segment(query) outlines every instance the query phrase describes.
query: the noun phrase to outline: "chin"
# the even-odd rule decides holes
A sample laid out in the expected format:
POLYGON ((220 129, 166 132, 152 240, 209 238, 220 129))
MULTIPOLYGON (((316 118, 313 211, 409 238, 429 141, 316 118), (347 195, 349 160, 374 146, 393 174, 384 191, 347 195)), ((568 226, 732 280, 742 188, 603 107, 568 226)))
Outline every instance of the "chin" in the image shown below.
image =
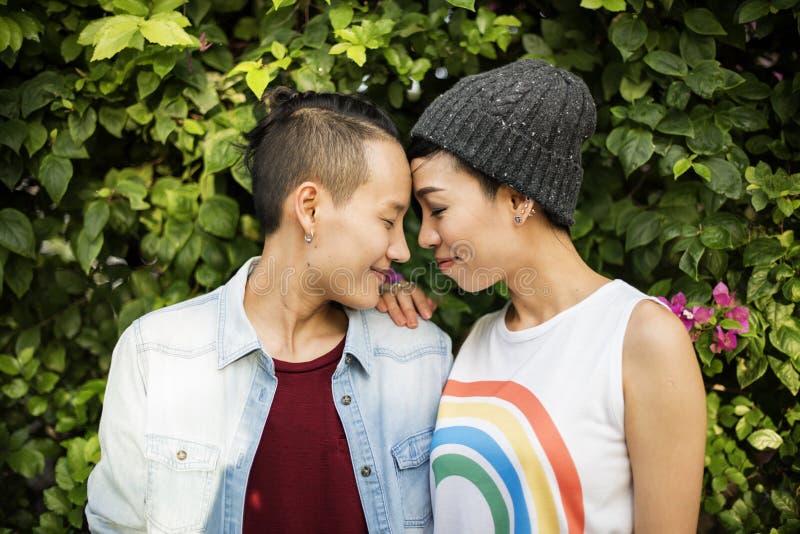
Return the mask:
POLYGON ((377 290, 372 294, 352 294, 336 298, 335 301, 344 306, 354 309, 370 309, 376 307, 379 301, 380 297, 377 290))
POLYGON ((488 269, 484 268, 472 269, 462 269, 446 274, 463 290, 472 293, 477 293, 491 287, 504 277, 499 273, 497 269, 488 269))

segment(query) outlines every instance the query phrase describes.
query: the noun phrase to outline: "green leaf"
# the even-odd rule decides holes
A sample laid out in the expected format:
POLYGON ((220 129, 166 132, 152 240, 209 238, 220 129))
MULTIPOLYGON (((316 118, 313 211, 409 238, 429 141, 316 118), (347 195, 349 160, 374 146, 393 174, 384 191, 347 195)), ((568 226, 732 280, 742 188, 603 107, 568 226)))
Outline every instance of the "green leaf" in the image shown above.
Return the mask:
POLYGON ((235 236, 239 218, 239 207, 237 202, 232 198, 222 195, 215 195, 208 198, 201 204, 199 213, 198 222, 201 228, 213 235, 223 238, 231 239, 235 236))
POLYGON ((609 36, 612 42, 620 51, 625 59, 634 51, 640 47, 646 41, 648 33, 648 29, 645 23, 639 18, 627 13, 625 13, 614 19, 609 29, 609 36))
POLYGON ((54 203, 58 204, 67 190, 70 181, 73 175, 73 166, 69 159, 57 156, 52 154, 48 154, 42 159, 39 169, 39 179, 54 203))
POLYGON ((105 106, 100 108, 99 117, 100 124, 110 133, 115 137, 120 138, 127 119, 127 111, 123 108, 117 108, 105 106))
POLYGON ((681 57, 669 52, 659 50, 655 50, 647 54, 644 58, 644 62, 655 71, 665 75, 683 77, 688 74, 688 68, 686 63, 681 57))
MULTIPOLYGON (((747 358, 739 358, 739 363, 736 367, 737 380, 741 388, 748 387, 762 377, 765 373, 768 367, 767 358, 762 354, 754 354, 747 358)), ((743 417, 740 421, 747 421, 743 417)))
POLYGON ((706 60, 712 60, 716 58, 716 42, 713 37, 700 35, 688 30, 682 32, 679 41, 679 48, 681 56, 691 67, 695 67, 699 62, 706 60))
POLYGON ((207 135, 204 143, 203 158, 204 167, 206 173, 211 174, 230 168, 241 156, 241 151, 236 147, 243 143, 240 133, 233 129, 226 129, 207 135))
POLYGON ((683 14, 683 19, 688 28, 697 33, 703 35, 727 35, 727 33, 711 11, 705 8, 696 8, 687 10, 683 14))
POLYGON ((142 100, 154 92, 158 87, 161 80, 154 72, 148 71, 140 71, 137 75, 136 80, 139 99, 142 100))
POLYGON ((155 15, 151 18, 143 23, 140 30, 145 39, 151 42, 164 46, 192 46, 196 44, 192 38, 174 19, 170 13, 161 13, 155 15))
POLYGON ((149 10, 146 4, 140 0, 113 0, 114 7, 132 15, 145 16, 148 14, 149 10))
POLYGON ((15 153, 19 154, 19 151, 28 134, 28 126, 26 122, 18 119, 13 119, 0 124, 0 144, 4 145, 12 149, 15 153))
POLYGON ((724 73, 719 64, 716 60, 705 60, 697 63, 685 79, 685 82, 690 89, 704 99, 711 99, 715 91, 723 87, 725 83, 725 78, 724 73))
POLYGON ((248 72, 245 77, 247 85, 256 97, 260 99, 269 83, 277 76, 276 72, 271 71, 264 67, 248 72))
POLYGON ((39 122, 29 122, 27 125, 27 135, 24 143, 29 156, 32 156, 42 148, 46 142, 48 134, 46 128, 39 122))
POLYGON ((699 238, 693 238, 679 261, 679 269, 690 276, 694 280, 698 280, 698 268, 699 262, 705 252, 705 248, 699 238))
POLYGON ((20 372, 20 365, 16 358, 7 354, 2 354, 0 357, 0 372, 12 376, 17 376, 20 372))
POLYGON ((743 244, 747 240, 746 225, 741 220, 732 214, 718 212, 707 217, 702 224, 702 231, 700 235, 701 242, 708 248, 720 250, 737 248, 743 244))
POLYGON ((773 346, 785 354, 795 359, 800 359, 800 331, 792 325, 787 324, 777 329, 770 330, 769 339, 773 346))
POLYGON ((625 250, 629 251, 635 248, 646 245, 654 241, 660 234, 662 227, 662 217, 657 213, 649 211, 645 211, 640 213, 631 220, 626 231, 625 250))
POLYGON ((52 154, 64 158, 75 159, 88 159, 89 155, 85 145, 75 142, 69 132, 65 130, 58 133, 58 134, 52 148, 52 154))
POLYGON ((45 462, 44 455, 39 451, 29 447, 15 451, 7 456, 7 461, 10 467, 16 472, 27 478, 32 478, 40 474, 44 470, 45 462))
POLYGON ((13 400, 23 397, 28 391, 28 385, 26 381, 21 378, 16 378, 2 386, 2 391, 5 396, 13 400))
POLYGON ((471 11, 475 11, 474 7, 475 1, 473 0, 447 0, 448 3, 456 7, 463 8, 471 11))
POLYGON ((78 144, 82 144, 93 135, 96 128, 97 115, 94 109, 90 107, 80 117, 77 112, 71 113, 68 118, 68 124, 71 137, 78 144))
POLYGON ((727 114, 733 124, 734 127, 743 131, 750 132, 768 128, 769 127, 767 118, 764 112, 758 110, 748 106, 740 106, 729 109, 727 114))
POLYGON ((366 61, 366 48, 361 45, 351 45, 346 51, 346 55, 360 67, 362 67, 366 61))
POLYGON ((679 177, 692 167, 693 164, 691 159, 684 157, 675 162, 672 169, 673 174, 675 179, 679 177))
POLYGON ((186 0, 153 0, 151 9, 151 13, 155 15, 161 13, 170 12, 186 3, 186 0))
POLYGON ((110 214, 110 210, 108 204, 105 200, 94 200, 88 204, 84 213, 84 229, 89 239, 93 240, 98 236, 105 226, 108 221, 110 214))
POLYGON ((768 359, 770 366, 774 373, 787 389, 791 392, 791 394, 796 396, 800 390, 800 375, 790 361, 782 361, 769 355, 768 359))
POLYGON ((710 180, 707 187, 717 193, 733 199, 738 199, 742 196, 744 189, 741 176, 736 166, 726 160, 719 158, 713 157, 700 160, 701 163, 710 169, 711 173, 710 180))
POLYGON ((770 3, 766 0, 749 0, 739 7, 738 12, 737 23, 742 24, 747 23, 763 17, 770 13, 770 3))
POLYGON ((127 115, 129 116, 140 125, 146 125, 153 120, 153 114, 144 102, 138 102, 126 108, 127 115))
POLYGON ((104 241, 104 237, 103 233, 99 233, 95 238, 90 238, 85 228, 79 232, 74 249, 75 249, 75 256, 78 260, 84 272, 88 274, 91 269, 93 261, 94 261, 102 248, 104 241))
POLYGON ((759 429, 748 436, 747 440, 756 450, 777 449, 783 444, 783 439, 774 430, 766 429, 759 429))
POLYGON ((694 137, 694 129, 688 115, 682 111, 674 110, 667 113, 665 117, 660 121, 656 127, 657 131, 673 135, 679 135, 689 137, 694 137))
POLYGON ((641 129, 636 128, 628 131, 619 152, 619 159, 624 171, 626 177, 650 159, 655 149, 652 133, 641 129))
POLYGON ((340 30, 349 26, 353 18, 353 10, 352 6, 342 3, 329 10, 329 16, 331 24, 334 30, 340 30))
POLYGON ((33 258, 35 257, 35 239, 32 225, 24 213, 12 208, 5 208, 0 211, 0 245, 13 252, 22 256, 33 258))
POLYGON ((773 238, 758 238, 750 242, 744 251, 743 259, 745 267, 758 266, 768 266, 784 256, 784 248, 778 240, 773 238))
POLYGON ((69 500, 65 491, 58 487, 52 487, 44 490, 43 494, 45 506, 50 510, 60 515, 65 515, 72 509, 72 505, 69 500))
POLYGON ((99 29, 96 34, 93 41, 95 48, 91 61, 97 61, 110 58, 114 56, 129 45, 138 31, 142 21, 141 17, 130 15, 119 15, 109 18, 99 29))

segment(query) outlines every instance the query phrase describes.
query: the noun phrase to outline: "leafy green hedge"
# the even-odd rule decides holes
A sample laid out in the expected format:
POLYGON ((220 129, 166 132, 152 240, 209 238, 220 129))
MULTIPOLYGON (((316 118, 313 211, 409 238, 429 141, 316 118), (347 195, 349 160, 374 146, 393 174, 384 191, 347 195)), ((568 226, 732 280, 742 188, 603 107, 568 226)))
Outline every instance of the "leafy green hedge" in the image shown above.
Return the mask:
MULTIPOLYGON (((0 0, 0 191, 0 377, 1 531, 58 532, 82 528, 87 476, 99 456, 96 428, 111 350, 119 333, 138 315, 220 285, 244 259, 260 251, 258 224, 252 215, 249 180, 236 145, 264 111, 256 98, 268 85, 289 84, 303 90, 362 92, 390 110, 405 132, 428 102, 460 77, 524 56, 543 58, 581 74, 593 90, 599 109, 598 131, 585 150, 586 179, 573 236, 588 263, 610 276, 622 277, 655 294, 676 297, 676 312, 706 314, 692 328, 707 384, 709 420, 701 531, 798 532, 800 341, 800 241, 796 241, 800 203, 800 81, 797 43, 800 7, 797 0, 712 1, 698 4, 671 0, 603 0, 475 3, 469 0, 416 2, 189 0, 0 0), (750 309, 747 325, 729 315, 736 303, 750 309), (711 291, 722 281, 736 299, 720 301, 711 291)), ((402 269, 442 295, 436 320, 459 340, 476 317, 498 305, 504 289, 477 295, 441 294, 442 280, 430 275, 430 254, 413 247, 414 259, 402 269)), ((409 242, 414 241, 419 222, 408 220, 409 242)))

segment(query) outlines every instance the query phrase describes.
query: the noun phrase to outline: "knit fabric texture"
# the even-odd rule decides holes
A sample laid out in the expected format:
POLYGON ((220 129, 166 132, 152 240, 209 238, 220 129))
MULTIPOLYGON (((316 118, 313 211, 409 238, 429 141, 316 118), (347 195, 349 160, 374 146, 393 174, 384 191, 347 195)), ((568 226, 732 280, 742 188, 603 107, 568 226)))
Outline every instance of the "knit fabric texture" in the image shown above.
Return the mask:
POLYGON ((581 145, 594 131, 596 123, 595 103, 585 83, 576 75, 540 60, 526 59, 462 79, 430 104, 412 129, 412 137, 425 139, 450 152, 483 174, 533 198, 555 223, 567 226, 574 224, 574 212, 583 175, 581 160, 581 145))

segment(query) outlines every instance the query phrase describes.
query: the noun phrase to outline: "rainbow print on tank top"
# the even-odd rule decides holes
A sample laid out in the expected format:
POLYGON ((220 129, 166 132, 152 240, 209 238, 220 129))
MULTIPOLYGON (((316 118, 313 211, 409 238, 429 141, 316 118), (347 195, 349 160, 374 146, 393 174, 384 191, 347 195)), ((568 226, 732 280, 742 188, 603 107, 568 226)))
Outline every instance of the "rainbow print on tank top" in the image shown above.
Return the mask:
MULTIPOLYGON (((459 507, 464 515, 487 519, 496 534, 559 533, 563 524, 567 534, 578 534, 584 531, 584 511, 581 485, 576 467, 563 439, 552 419, 538 398, 528 389, 513 381, 490 381, 462 382, 450 379, 445 385, 432 444, 432 482, 435 486, 436 501, 459 507)), ((472 526, 482 531, 477 522, 472 526)))

